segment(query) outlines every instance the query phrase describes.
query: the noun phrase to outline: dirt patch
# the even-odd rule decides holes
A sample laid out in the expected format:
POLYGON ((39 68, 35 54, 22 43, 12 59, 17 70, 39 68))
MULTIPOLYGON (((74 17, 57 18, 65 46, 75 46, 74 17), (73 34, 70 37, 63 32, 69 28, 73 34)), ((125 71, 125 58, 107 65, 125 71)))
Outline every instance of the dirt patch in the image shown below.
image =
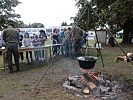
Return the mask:
MULTIPOLYGON (((60 57, 59 56, 49 70, 47 74, 42 80, 38 87, 37 86, 37 90, 33 92, 34 88, 38 81, 41 76, 46 69, 47 67, 45 63, 40 63, 31 65, 23 64, 21 65, 21 69, 22 71, 18 73, 8 74, 1 71, 0 78, 0 99, 3 100, 88 100, 88 98, 81 98, 73 95, 73 92, 64 88, 62 85, 63 85, 64 78, 65 78, 70 75, 76 75, 81 70, 79 70, 80 68, 77 60, 73 60, 69 58, 60 57)), ((128 98, 128 100, 132 100, 133 98, 132 88, 130 91, 130 89, 132 85, 130 84, 131 85, 127 84, 129 85, 125 85, 125 89, 123 87, 123 93, 124 94, 120 95, 121 99, 118 100, 125 100, 125 98, 128 98), (126 89, 128 90, 124 91, 126 89)), ((108 67, 104 69, 100 70, 101 71, 109 73, 108 67)), ((93 70, 98 70, 98 64, 96 64, 96 66, 97 68, 93 70)), ((112 68, 111 70, 113 70, 112 68)), ((111 73, 113 73, 112 71, 111 73)))
POLYGON ((79 68, 78 65, 77 61, 71 60, 69 58, 65 58, 65 59, 61 57, 62 58, 58 58, 54 64, 51 67, 47 74, 42 80, 37 89, 40 91, 36 94, 33 93, 34 88, 38 81, 40 77, 43 73, 47 67, 44 63, 32 65, 29 65, 25 64, 21 65, 21 69, 22 71, 18 73, 8 74, 7 72, 5 73, 1 71, 0 80, 1 78, 0 87, 0 99, 5 100, 54 100, 52 99, 56 100, 55 97, 58 100, 62 100, 62 98, 70 98, 68 97, 74 98, 76 98, 71 95, 73 94, 66 93, 66 90, 63 90, 62 86, 63 80, 65 77, 71 74, 77 73, 79 68), (63 97, 61 96, 64 95, 63 97))

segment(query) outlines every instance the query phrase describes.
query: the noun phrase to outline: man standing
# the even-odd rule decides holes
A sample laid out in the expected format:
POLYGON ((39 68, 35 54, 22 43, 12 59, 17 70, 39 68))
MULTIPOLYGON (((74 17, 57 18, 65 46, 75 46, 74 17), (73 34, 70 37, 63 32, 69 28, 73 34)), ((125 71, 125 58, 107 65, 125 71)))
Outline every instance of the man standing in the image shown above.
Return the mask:
POLYGON ((72 59, 75 59, 73 58, 80 55, 80 53, 81 39, 83 35, 83 33, 82 29, 78 26, 74 26, 72 30, 72 59))
POLYGON ((12 55, 13 53, 16 69, 17 72, 20 71, 19 66, 19 54, 18 50, 19 38, 19 31, 16 29, 15 29, 13 24, 9 24, 7 30, 6 28, 3 32, 3 39, 5 43, 6 57, 6 61, 8 65, 9 69, 9 73, 13 73, 12 62, 12 55))
POLYGON ((67 30, 67 31, 64 32, 65 37, 64 41, 65 49, 65 55, 66 57, 70 56, 71 58, 71 52, 72 54, 71 47, 71 36, 72 33, 71 30, 70 26, 67 30))
MULTIPOLYGON (((62 44, 65 38, 64 32, 65 34, 66 29, 64 28, 65 29, 61 29, 61 31, 59 35, 59 44, 62 44)), ((59 46, 59 48, 61 52, 62 55, 64 55, 64 51, 65 47, 63 46, 59 46)))
POLYGON ((115 36, 115 32, 112 26, 109 28, 108 37, 109 35, 109 42, 107 42, 111 45, 110 46, 114 47, 115 45, 115 41, 114 40, 115 36))
POLYGON ((64 32, 66 31, 65 27, 64 29, 61 29, 60 35, 62 39, 63 41, 65 37, 64 32))

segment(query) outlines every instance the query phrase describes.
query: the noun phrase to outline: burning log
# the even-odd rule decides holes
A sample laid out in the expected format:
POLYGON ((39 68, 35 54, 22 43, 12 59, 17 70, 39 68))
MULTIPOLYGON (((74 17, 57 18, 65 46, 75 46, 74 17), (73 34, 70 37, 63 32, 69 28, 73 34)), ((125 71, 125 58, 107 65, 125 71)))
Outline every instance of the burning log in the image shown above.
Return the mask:
POLYGON ((83 91, 84 94, 89 94, 90 92, 89 88, 87 87, 85 87, 83 91))
POLYGON ((69 76, 68 79, 70 81, 76 81, 78 79, 75 77, 69 76))
POLYGON ((101 74, 101 72, 91 72, 87 70, 82 70, 83 74, 79 74, 74 76, 69 76, 66 80, 64 84, 63 82, 63 86, 74 91, 74 94, 78 96, 90 98, 88 99, 92 100, 91 97, 98 98, 99 98, 98 100, 104 99, 105 100, 105 99, 110 100, 110 96, 111 98, 113 97, 118 95, 116 94, 120 94, 118 93, 122 91, 121 90, 122 86, 116 81, 114 81, 110 79, 111 77, 107 74, 101 74), (99 82, 99 83, 97 82, 98 80, 99 82))
POLYGON ((91 82, 88 82, 88 85, 90 88, 92 90, 96 88, 96 86, 93 82, 89 81, 91 82))
POLYGON ((88 73, 86 70, 82 69, 80 69, 83 74, 84 78, 83 76, 81 79, 83 83, 83 84, 87 84, 85 78, 88 80, 92 81, 94 84, 98 86, 100 82, 98 81, 99 79, 98 78, 101 74, 101 72, 94 73, 89 71, 88 73))
POLYGON ((82 76, 81 80, 85 87, 87 87, 87 85, 90 89, 91 90, 95 89, 96 88, 96 84, 93 82, 92 81, 87 75, 83 75, 83 78, 82 76))
POLYGON ((92 82, 96 84, 98 86, 99 85, 99 81, 98 76, 95 76, 97 75, 90 72, 89 71, 86 75, 90 78, 92 82))
POLYGON ((80 76, 76 76, 74 77, 70 76, 66 79, 69 80, 71 86, 74 86, 78 88, 83 88, 84 87, 82 83, 79 79, 79 77, 82 78, 80 76))
POLYGON ((118 56, 116 60, 116 63, 119 61, 129 62, 131 59, 132 62, 133 60, 133 53, 127 53, 127 56, 118 56), (130 59, 130 60, 129 60, 129 59, 130 59))

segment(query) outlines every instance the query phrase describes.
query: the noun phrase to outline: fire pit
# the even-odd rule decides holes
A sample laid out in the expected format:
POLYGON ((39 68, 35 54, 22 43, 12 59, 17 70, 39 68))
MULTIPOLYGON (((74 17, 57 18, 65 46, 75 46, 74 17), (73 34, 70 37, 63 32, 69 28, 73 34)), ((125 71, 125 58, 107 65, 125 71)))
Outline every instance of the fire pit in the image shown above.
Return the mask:
MULTIPOLYGON (((121 97, 120 94, 122 94, 122 84, 114 80, 112 76, 108 74, 103 74, 100 72, 95 72, 89 69, 93 69, 97 60, 97 57, 91 56, 80 56, 82 57, 78 57, 77 59, 79 63, 80 69, 81 72, 76 75, 70 76, 69 75, 66 79, 65 77, 65 82, 63 84, 64 87, 70 90, 72 90, 71 93, 77 96, 82 97, 88 98, 90 100, 116 100, 121 97)), ((126 99, 121 99, 124 100, 126 99)))
POLYGON ((86 69, 92 69, 95 65, 95 63, 97 59, 97 57, 91 56, 81 56, 83 57, 78 57, 77 59, 81 68, 86 69))
POLYGON ((80 73, 76 75, 72 76, 68 76, 63 84, 64 87, 73 91, 73 94, 77 96, 89 98, 90 100, 95 98, 95 100, 112 100, 112 99, 109 98, 114 98, 113 100, 117 100, 116 99, 119 93, 121 93, 121 86, 117 81, 113 81, 111 77, 111 76, 105 74, 105 75, 100 72, 89 72, 91 71, 84 73, 80 73))

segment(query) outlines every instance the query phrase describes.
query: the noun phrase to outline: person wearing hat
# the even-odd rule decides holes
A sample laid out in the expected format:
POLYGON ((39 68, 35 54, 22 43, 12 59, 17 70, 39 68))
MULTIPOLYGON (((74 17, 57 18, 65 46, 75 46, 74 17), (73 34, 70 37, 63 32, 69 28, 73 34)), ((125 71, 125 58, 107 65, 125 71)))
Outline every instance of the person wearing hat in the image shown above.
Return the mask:
POLYGON ((13 24, 9 24, 7 30, 6 28, 3 32, 3 40, 5 43, 6 57, 6 61, 8 65, 9 69, 9 73, 13 73, 13 70, 12 65, 13 67, 12 59, 12 55, 13 53, 16 69, 17 72, 20 71, 19 66, 19 53, 18 49, 19 39, 19 31, 16 29, 15 28, 13 24))

